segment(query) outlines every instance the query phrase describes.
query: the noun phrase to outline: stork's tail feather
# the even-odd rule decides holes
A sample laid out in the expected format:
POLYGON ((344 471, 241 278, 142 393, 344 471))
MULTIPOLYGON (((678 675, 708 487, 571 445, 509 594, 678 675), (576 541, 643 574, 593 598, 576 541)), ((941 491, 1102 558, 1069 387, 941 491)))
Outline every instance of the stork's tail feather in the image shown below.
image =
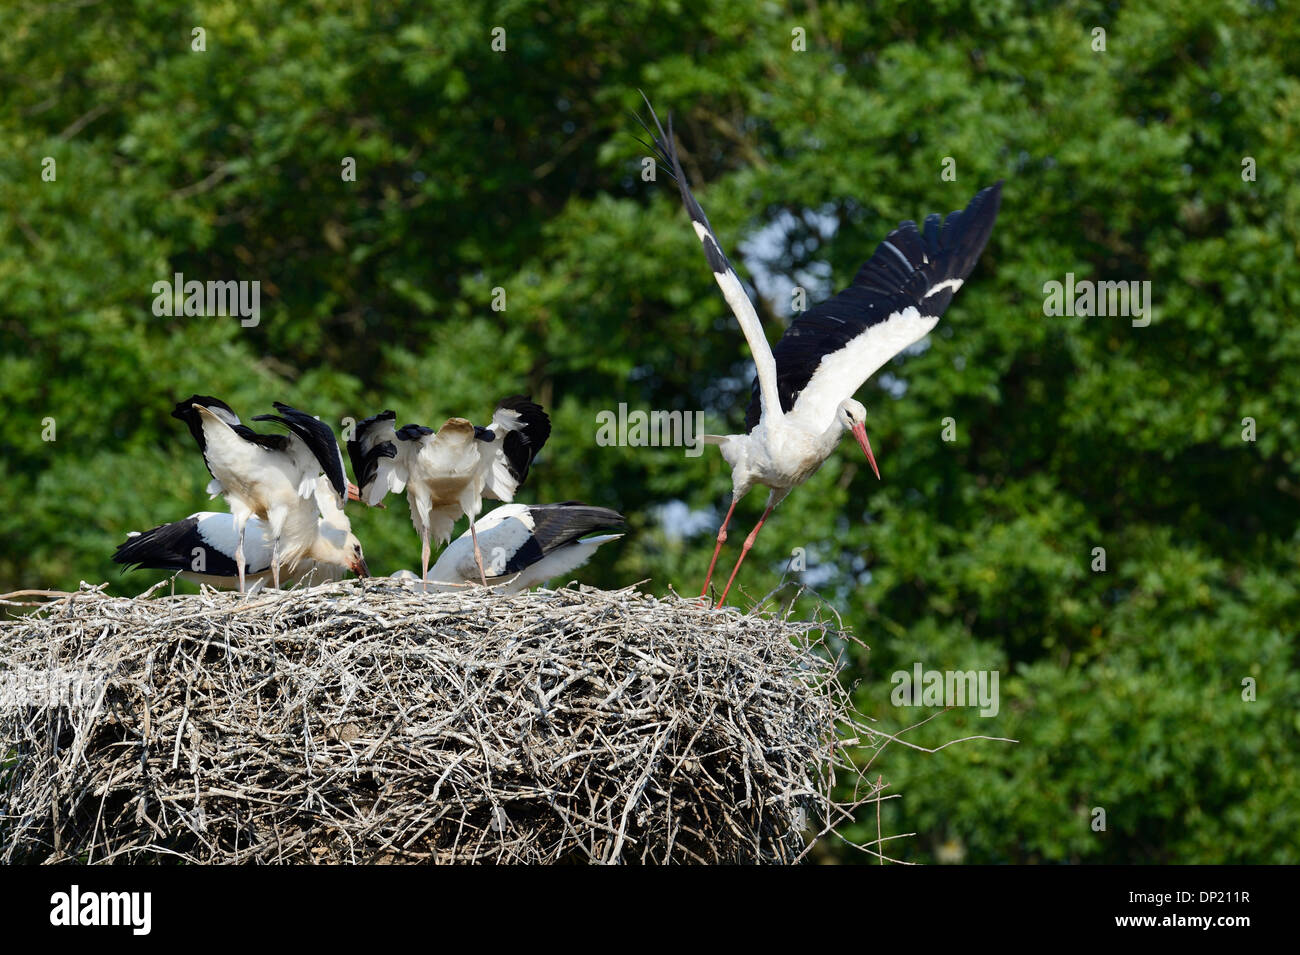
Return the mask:
POLYGON ((130 532, 126 541, 117 546, 111 560, 124 566, 126 571, 138 569, 183 570, 188 567, 188 553, 184 550, 194 529, 195 522, 190 519, 152 528, 144 532, 130 532))

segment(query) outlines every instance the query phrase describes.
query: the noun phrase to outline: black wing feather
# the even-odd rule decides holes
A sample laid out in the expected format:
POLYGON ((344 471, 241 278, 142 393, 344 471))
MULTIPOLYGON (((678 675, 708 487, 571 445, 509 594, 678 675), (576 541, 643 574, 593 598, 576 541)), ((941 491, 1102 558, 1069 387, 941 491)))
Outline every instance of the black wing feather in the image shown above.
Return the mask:
POLYGON ((666 132, 645 93, 641 93, 655 125, 654 131, 639 116, 633 115, 651 138, 651 143, 640 142, 653 151, 659 164, 666 166, 671 176, 677 184, 685 207, 691 220, 703 226, 708 235, 701 240, 708 265, 714 274, 723 274, 731 270, 730 264, 704 211, 692 193, 680 163, 672 130, 672 114, 668 114, 668 127, 666 132))
MULTIPOLYGON (((194 549, 203 548, 206 574, 221 577, 235 577, 238 573, 236 562, 230 557, 212 547, 198 532, 200 518, 192 516, 177 522, 159 526, 129 538, 117 548, 112 556, 113 560, 131 570, 143 568, 171 571, 192 571, 194 549)), ((250 572, 258 572, 250 567, 250 572)))
POLYGON ((416 424, 408 424, 399 429, 396 429, 395 434, 399 440, 408 441, 413 441, 418 440, 423 436, 435 433, 434 429, 416 424))
POLYGON ((205 458, 205 463, 211 475, 211 469, 206 460, 206 443, 202 426, 202 420, 194 405, 223 411, 233 419, 233 423, 228 422, 235 433, 244 440, 269 450, 284 451, 289 447, 288 439, 284 435, 260 433, 241 423, 232 408, 223 401, 212 396, 194 395, 176 404, 170 416, 185 422, 205 458))
POLYGON ((255 416, 253 420, 261 421, 266 420, 280 422, 299 437, 307 446, 321 466, 322 470, 339 496, 347 497, 347 482, 342 459, 335 434, 330 426, 307 413, 278 402, 272 404, 280 414, 255 416))
POLYGON ((516 412, 520 419, 520 429, 507 431, 504 438, 503 447, 509 469, 519 485, 523 483, 532 463, 550 436, 551 424, 549 417, 541 406, 522 395, 513 395, 501 400, 496 407, 516 412))
POLYGON ((597 530, 618 529, 624 525, 624 516, 611 509, 589 506, 576 501, 557 504, 529 506, 529 513, 534 523, 533 533, 506 565, 504 573, 516 573, 540 561, 544 556, 597 530))
MULTIPOLYGON (((977 193, 964 210, 951 212, 944 221, 937 213, 929 215, 920 231, 914 221, 904 221, 881 242, 870 259, 860 268, 850 287, 796 318, 773 350, 782 410, 789 413, 825 355, 834 353, 870 327, 909 307, 916 307, 922 316, 937 318, 943 314, 956 292, 951 287, 927 296, 931 289, 953 279, 967 279, 989 239, 1000 207, 1002 181, 977 193)), ((758 380, 754 378, 746 419, 746 433, 752 431, 762 417, 758 380)))
POLYGON ((368 451, 363 450, 366 436, 370 429, 382 422, 393 422, 396 418, 395 411, 387 410, 364 419, 357 424, 355 431, 356 437, 347 442, 347 449, 355 480, 358 486, 363 489, 367 488, 377 475, 380 458, 395 458, 396 448, 391 441, 379 442, 370 447, 368 451))
POLYGON ((225 411, 238 421, 238 418, 228 404, 212 396, 204 396, 195 394, 189 398, 177 403, 170 416, 185 422, 201 451, 206 452, 206 444, 199 413, 194 409, 194 405, 199 405, 210 408, 217 408, 225 411))

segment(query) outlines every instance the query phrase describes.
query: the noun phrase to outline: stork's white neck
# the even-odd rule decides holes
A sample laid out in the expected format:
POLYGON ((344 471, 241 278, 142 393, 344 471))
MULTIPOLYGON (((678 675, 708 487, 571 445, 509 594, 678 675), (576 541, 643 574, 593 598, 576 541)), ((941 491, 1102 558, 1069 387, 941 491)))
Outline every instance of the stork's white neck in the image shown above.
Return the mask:
POLYGON ((833 452, 847 429, 837 414, 831 421, 829 425, 823 428, 818 428, 811 422, 792 412, 779 417, 776 428, 768 427, 767 432, 768 441, 779 434, 778 441, 783 444, 794 442, 804 446, 809 452, 818 454, 819 461, 833 452))

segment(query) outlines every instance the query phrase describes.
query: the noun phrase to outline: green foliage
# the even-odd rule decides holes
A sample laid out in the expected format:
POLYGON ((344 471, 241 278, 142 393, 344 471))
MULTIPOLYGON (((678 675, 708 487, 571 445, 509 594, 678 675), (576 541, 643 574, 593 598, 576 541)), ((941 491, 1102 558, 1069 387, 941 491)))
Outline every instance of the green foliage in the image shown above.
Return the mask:
MULTIPOLYGON (((1003 213, 982 261, 924 349, 902 357, 861 392, 884 481, 878 482, 848 443, 774 515, 740 580, 755 598, 779 584, 794 547, 806 548, 811 581, 873 649, 851 659, 859 705, 893 732, 931 714, 890 705, 893 670, 997 667, 1003 675, 998 717, 954 710, 903 736, 926 747, 969 734, 1014 737, 1018 744, 970 741, 926 755, 892 743, 876 764, 904 798, 885 804, 892 851, 916 861, 1300 862, 1296 561, 1300 535, 1296 306, 1300 303, 1300 85, 1293 70, 1300 16, 1276 2, 823 4, 617 2, 215 2, 5 6, 0 18, 0 408, 0 591, 110 579, 118 593, 144 589, 149 575, 122 576, 107 557, 125 534, 203 508, 206 472, 170 405, 192 391, 221 395, 247 415, 286 399, 335 423, 394 407, 404 422, 487 416, 497 397, 528 390, 553 412, 555 433, 521 500, 583 499, 627 512, 633 533, 597 558, 585 580, 691 593, 703 576, 730 482, 717 454, 596 445, 596 413, 618 407, 705 410, 711 430, 741 427, 750 362, 668 181, 643 182, 634 121, 639 86, 675 118, 688 173, 733 259, 777 290, 758 304, 775 339, 796 277, 827 275, 840 287, 897 220, 961 207, 979 187, 1006 177, 1003 213), (172 276, 262 282, 262 320, 154 317, 151 286, 172 276), (1077 278, 1151 281, 1155 321, 1044 316, 1044 284, 1077 278), (660 516, 673 500, 702 517, 685 528, 660 516), (776 222, 779 242, 743 243, 776 222), (506 28, 507 52, 491 50, 492 27, 506 28), (1106 809, 1108 830, 1091 831, 1092 808, 1106 809), (1091 570, 1093 547, 1107 549, 1107 571, 1091 570), (56 159, 57 181, 41 181, 42 158, 56 159), (192 28, 206 29, 206 52, 191 51, 192 28), (342 181, 343 157, 356 158, 357 181, 342 181), (1243 678, 1256 679, 1258 700, 1242 702, 1243 678), (807 52, 791 50, 793 28, 806 30, 807 52), (957 441, 940 439, 943 418, 956 420, 957 441), (940 179, 944 157, 956 160, 957 181, 940 179), (1242 440, 1244 417, 1256 419, 1258 440, 1242 440), (505 313, 489 306, 496 287, 507 290, 505 313)), ((400 501, 353 517, 376 573, 415 565, 419 548, 400 501)), ((746 530, 763 505, 758 492, 737 511, 746 530)))

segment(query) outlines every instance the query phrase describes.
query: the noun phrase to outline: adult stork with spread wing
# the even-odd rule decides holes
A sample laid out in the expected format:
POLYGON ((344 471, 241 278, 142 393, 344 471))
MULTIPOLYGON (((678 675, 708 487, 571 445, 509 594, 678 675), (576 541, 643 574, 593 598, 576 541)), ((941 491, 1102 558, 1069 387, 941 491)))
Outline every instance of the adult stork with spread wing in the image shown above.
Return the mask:
POLYGON ((886 362, 930 332, 974 267, 991 234, 1000 205, 1002 181, 977 193, 962 212, 928 215, 922 227, 905 220, 884 239, 848 287, 829 300, 796 317, 774 350, 770 348, 756 311, 687 182, 676 151, 670 115, 667 133, 646 99, 656 130, 642 124, 654 142, 648 145, 672 175, 715 278, 748 343, 757 369, 743 435, 705 435, 705 442, 718 445, 732 471, 733 497, 721 526, 701 596, 705 597, 736 504, 756 483, 770 488, 765 512, 747 539, 717 606, 721 607, 765 520, 794 487, 806 481, 831 453, 846 430, 854 435, 879 480, 879 472, 865 429, 865 407, 852 396, 886 362))
POLYGON ((253 421, 273 421, 286 427, 288 434, 262 434, 243 424, 229 405, 215 397, 195 395, 177 404, 171 415, 185 422, 199 446, 212 479, 207 488, 210 495, 224 494, 232 512, 236 539, 233 556, 241 592, 246 588, 245 532, 249 519, 255 516, 263 522, 271 542, 271 574, 277 590, 282 559, 282 539, 287 527, 294 531, 288 550, 300 555, 316 534, 319 511, 316 500, 317 480, 323 473, 340 508, 355 491, 347 482, 341 453, 331 427, 308 414, 275 401, 276 415, 255 416, 253 421))
POLYGON ((373 506, 379 504, 387 493, 407 492, 412 522, 422 542, 422 580, 428 577, 432 541, 441 545, 450 540, 455 522, 467 514, 475 561, 484 587, 488 585, 475 523, 485 497, 510 502, 549 435, 552 424, 541 406, 518 394, 500 401, 489 426, 476 426, 464 418, 449 418, 438 431, 414 423, 395 429, 396 412, 386 411, 361 421, 347 447, 362 499, 373 506))

